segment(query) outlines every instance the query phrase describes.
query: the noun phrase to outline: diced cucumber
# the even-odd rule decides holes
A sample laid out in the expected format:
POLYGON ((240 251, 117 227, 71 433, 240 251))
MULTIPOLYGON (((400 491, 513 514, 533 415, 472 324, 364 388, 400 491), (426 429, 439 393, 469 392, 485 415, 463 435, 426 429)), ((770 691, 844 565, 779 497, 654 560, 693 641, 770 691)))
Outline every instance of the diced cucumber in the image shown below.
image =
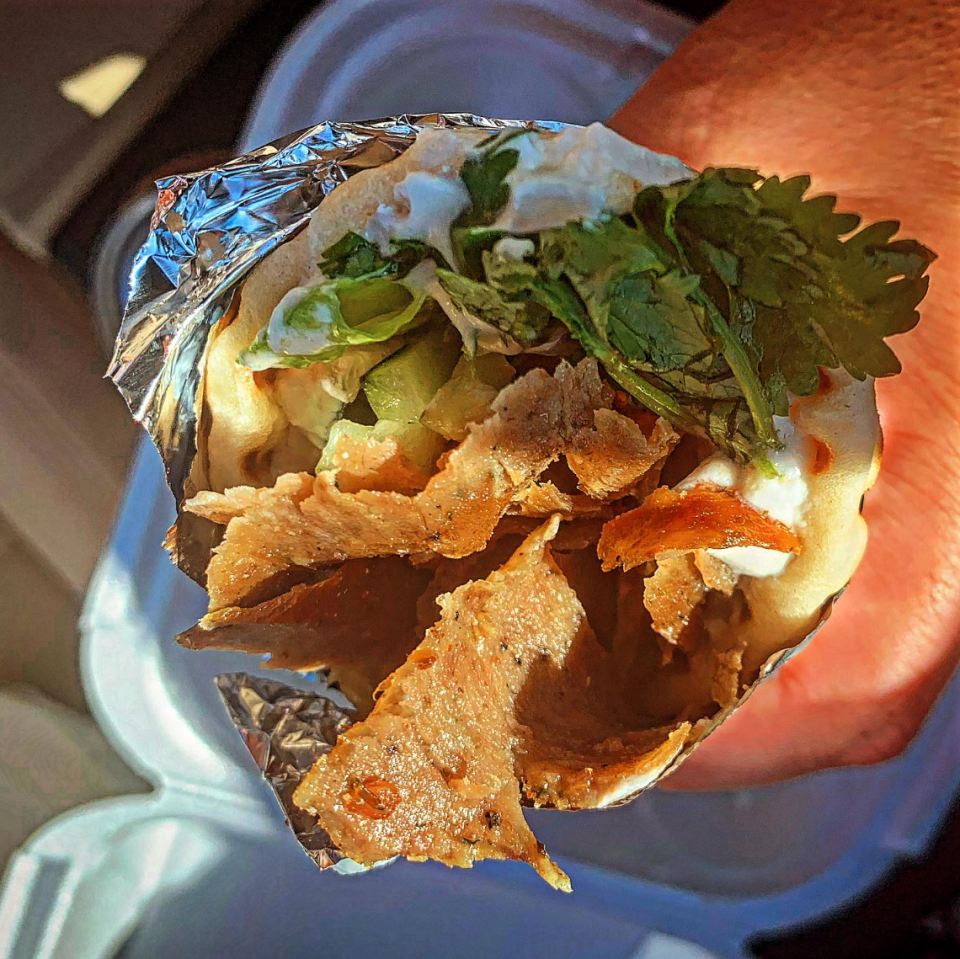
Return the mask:
MULTIPOLYGON (((405 457, 428 474, 432 473, 438 459, 446 446, 445 440, 435 432, 417 422, 407 424, 390 424, 396 428, 396 436, 405 457)), ((387 425, 388 421, 380 421, 376 426, 387 425)))
POLYGON ((445 324, 428 330, 404 348, 372 369, 363 379, 363 387, 371 407, 379 419, 401 423, 417 423, 422 413, 438 390, 449 378, 457 362, 461 347, 460 337, 453 327, 445 324))
POLYGON ((337 444, 340 437, 347 436, 357 441, 370 440, 377 441, 392 438, 396 439, 404 456, 412 463, 427 473, 431 472, 445 445, 443 438, 433 431, 417 423, 403 423, 387 420, 380 420, 374 425, 365 425, 343 419, 334 424, 320 460, 317 466, 318 471, 338 468, 337 457, 337 444))
POLYGON ((421 417, 421 423, 449 440, 460 441, 466 436, 468 424, 483 420, 490 413, 490 405, 502 388, 512 380, 515 370, 503 355, 498 353, 487 353, 472 358, 462 357, 455 368, 451 377, 436 393, 421 417))

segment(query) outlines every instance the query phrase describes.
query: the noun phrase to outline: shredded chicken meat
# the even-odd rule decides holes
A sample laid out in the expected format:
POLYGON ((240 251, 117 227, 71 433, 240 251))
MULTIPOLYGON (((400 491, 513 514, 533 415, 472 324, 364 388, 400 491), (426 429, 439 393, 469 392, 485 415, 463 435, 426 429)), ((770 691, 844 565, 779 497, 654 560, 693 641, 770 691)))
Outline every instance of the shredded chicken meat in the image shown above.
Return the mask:
POLYGON ((431 571, 414 567, 398 556, 346 562, 328 577, 316 583, 298 585, 278 597, 249 608, 231 607, 207 615, 200 623, 177 638, 182 645, 195 649, 229 649, 270 656, 267 665, 273 668, 328 671, 330 682, 339 686, 363 716, 372 706, 374 689, 392 671, 401 665, 418 641, 417 620, 417 599, 431 581, 431 571))
POLYGON ((514 768, 517 737, 513 706, 529 671, 541 656, 562 655, 586 624, 581 605, 545 551, 558 526, 555 519, 528 540, 503 569, 484 580, 463 586, 442 600, 441 619, 404 665, 389 678, 370 717, 343 734, 334 749, 315 764, 294 795, 298 806, 314 813, 342 851, 359 863, 372 864, 399 855, 467 867, 484 858, 528 861, 553 887, 569 891, 569 878, 545 853, 524 820, 514 768))
POLYGON ((296 805, 316 818, 344 854, 366 866, 398 856, 468 867, 484 858, 527 861, 550 885, 569 892, 570 882, 528 828, 522 805, 591 809, 625 801, 654 781, 698 735, 698 721, 738 702, 744 649, 737 629, 749 612, 731 569, 706 550, 747 545, 799 553, 796 535, 725 489, 703 485, 684 491, 653 487, 679 438, 668 423, 636 408, 603 383, 594 359, 572 366, 562 360, 552 373, 534 367, 498 394, 486 419, 470 425, 460 445, 445 452, 429 478, 409 465, 395 441, 338 440, 337 470, 282 475, 272 488, 201 493, 185 504, 188 511, 227 528, 206 573, 211 613, 179 639, 185 645, 269 654, 271 667, 326 670, 357 707, 357 722, 316 763, 295 792, 296 805))
POLYGON ((567 455, 567 461, 578 479, 581 491, 596 499, 622 496, 628 493, 642 495, 650 490, 637 490, 637 485, 644 479, 648 483, 656 483, 660 466, 680 438, 664 419, 657 419, 649 438, 645 435, 638 424, 626 416, 613 410, 604 408, 595 411, 593 429, 584 430, 575 436, 567 455))
POLYGON ((399 443, 394 438, 376 439, 358 439, 345 434, 336 438, 333 458, 337 463, 337 486, 343 492, 355 492, 362 489, 406 494, 411 495, 424 488, 430 477, 403 454, 399 443))

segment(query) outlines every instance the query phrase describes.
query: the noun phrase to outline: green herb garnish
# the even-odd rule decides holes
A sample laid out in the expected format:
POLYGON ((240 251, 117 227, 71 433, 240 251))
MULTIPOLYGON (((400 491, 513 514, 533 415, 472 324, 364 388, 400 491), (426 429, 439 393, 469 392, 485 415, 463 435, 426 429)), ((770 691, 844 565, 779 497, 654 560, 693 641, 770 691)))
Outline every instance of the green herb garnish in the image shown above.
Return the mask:
POLYGON ((332 278, 337 277, 355 278, 377 273, 382 273, 388 265, 388 260, 380 252, 377 246, 359 234, 351 232, 323 251, 318 266, 325 275, 332 278))
POLYGON ((877 223, 847 237, 860 218, 834 213, 835 197, 803 198, 809 179, 764 179, 752 170, 708 170, 690 181, 642 190, 630 214, 540 232, 535 254, 518 263, 484 251, 484 280, 510 298, 529 297, 544 305, 634 398, 683 429, 705 435, 737 460, 760 459, 780 445, 772 417, 788 412, 788 394, 809 395, 818 387, 818 367, 845 368, 855 378, 893 375, 901 368, 884 338, 911 329, 919 319, 915 308, 928 288, 925 272, 934 255, 914 240, 891 241, 898 224, 877 223))
POLYGON ((519 136, 529 135, 530 131, 519 128, 492 137, 464 161, 459 174, 471 197, 471 204, 457 220, 455 227, 485 226, 492 223, 509 200, 510 192, 505 179, 518 163, 520 152, 505 145, 519 136))
MULTIPOLYGON (((490 138, 465 161, 460 174, 472 203, 451 228, 451 242, 457 262, 452 269, 436 250, 416 240, 393 241, 388 255, 358 234, 349 234, 325 251, 319 265, 327 277, 352 282, 398 283, 417 264, 433 259, 438 281, 457 309, 528 348, 542 341, 552 317, 562 323, 587 353, 599 359, 611 377, 640 402, 684 431, 703 435, 739 461, 766 462, 766 451, 780 447, 774 417, 788 413, 790 395, 809 395, 817 389, 820 368, 845 369, 856 379, 896 374, 901 367, 885 338, 912 329, 928 283, 925 273, 935 254, 913 240, 893 240, 899 224, 884 222, 860 228, 859 216, 835 213, 835 197, 805 198, 810 178, 764 178, 751 169, 709 169, 689 180, 641 190, 630 212, 524 235, 534 249, 520 258, 498 254, 496 242, 509 234, 492 226, 510 198, 508 176, 517 165, 520 152, 509 143, 530 131, 519 129, 490 138)), ((412 324, 410 303, 403 310, 382 311, 376 319, 377 335, 412 324)), ((344 320, 337 349, 373 328, 344 320)), ((247 353, 265 348, 262 334, 247 353)))
POLYGON ((425 260, 430 259, 440 265, 445 265, 445 260, 439 252, 424 242, 413 239, 395 239, 391 241, 389 254, 383 255, 375 244, 358 234, 350 232, 322 252, 318 265, 324 275, 331 279, 347 278, 352 279, 375 276, 405 277, 411 270, 425 260))

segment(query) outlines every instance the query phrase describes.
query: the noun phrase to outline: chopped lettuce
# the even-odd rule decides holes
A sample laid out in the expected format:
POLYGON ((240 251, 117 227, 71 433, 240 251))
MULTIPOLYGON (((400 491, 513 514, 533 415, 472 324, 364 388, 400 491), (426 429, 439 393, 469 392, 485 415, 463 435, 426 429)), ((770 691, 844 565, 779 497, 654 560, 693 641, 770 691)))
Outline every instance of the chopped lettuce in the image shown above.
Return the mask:
POLYGON ((499 329, 522 348, 527 348, 541 341, 549 320, 549 314, 532 301, 512 301, 504 298, 501 292, 491 285, 448 270, 437 269, 438 281, 459 310, 483 324, 499 329))
POLYGON ((339 358, 351 347, 382 343, 422 321, 425 295, 387 277, 374 276, 358 278, 342 278, 324 281, 312 287, 299 288, 286 295, 250 347, 240 354, 238 362, 254 370, 282 367, 304 368, 315 362, 328 362, 339 358))

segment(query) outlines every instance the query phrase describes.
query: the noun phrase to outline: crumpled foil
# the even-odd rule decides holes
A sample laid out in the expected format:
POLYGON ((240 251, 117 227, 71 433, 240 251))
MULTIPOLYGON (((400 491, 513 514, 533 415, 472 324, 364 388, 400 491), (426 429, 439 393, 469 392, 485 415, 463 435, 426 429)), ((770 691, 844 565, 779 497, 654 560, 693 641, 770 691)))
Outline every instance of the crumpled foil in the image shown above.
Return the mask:
MULTIPOLYGON (((359 171, 386 163, 407 149, 426 125, 465 126, 491 131, 519 127, 560 131, 566 124, 548 121, 497 120, 469 114, 427 114, 356 123, 325 123, 286 137, 206 171, 159 180, 158 202, 147 241, 138 254, 131 278, 131 292, 109 372, 136 419, 144 425, 161 454, 178 510, 176 561, 181 568, 200 583, 215 539, 208 528, 178 508, 197 482, 197 431, 200 423, 201 381, 209 332, 229 308, 244 277, 262 259, 306 224, 310 214, 337 185, 359 171)), ((306 772, 352 722, 351 714, 324 696, 322 689, 305 691, 243 673, 219 675, 216 681, 231 718, 275 794, 292 829, 307 853, 321 867, 349 873, 362 869, 338 852, 316 820, 293 805, 292 794, 306 772)), ((816 629, 800 645, 772 655, 737 704, 698 724, 698 735, 655 776, 661 778, 727 718, 762 682, 809 641, 816 629)), ((828 616, 834 599, 825 603, 821 623, 828 616)))
POLYGON ((219 675, 215 681, 231 719, 256 763, 274 791, 288 823, 306 852, 320 868, 335 866, 345 858, 334 846, 328 834, 311 815, 297 808, 292 801, 292 793, 317 759, 332 748, 340 734, 352 725, 351 714, 317 692, 296 689, 279 682, 241 673, 219 675))

